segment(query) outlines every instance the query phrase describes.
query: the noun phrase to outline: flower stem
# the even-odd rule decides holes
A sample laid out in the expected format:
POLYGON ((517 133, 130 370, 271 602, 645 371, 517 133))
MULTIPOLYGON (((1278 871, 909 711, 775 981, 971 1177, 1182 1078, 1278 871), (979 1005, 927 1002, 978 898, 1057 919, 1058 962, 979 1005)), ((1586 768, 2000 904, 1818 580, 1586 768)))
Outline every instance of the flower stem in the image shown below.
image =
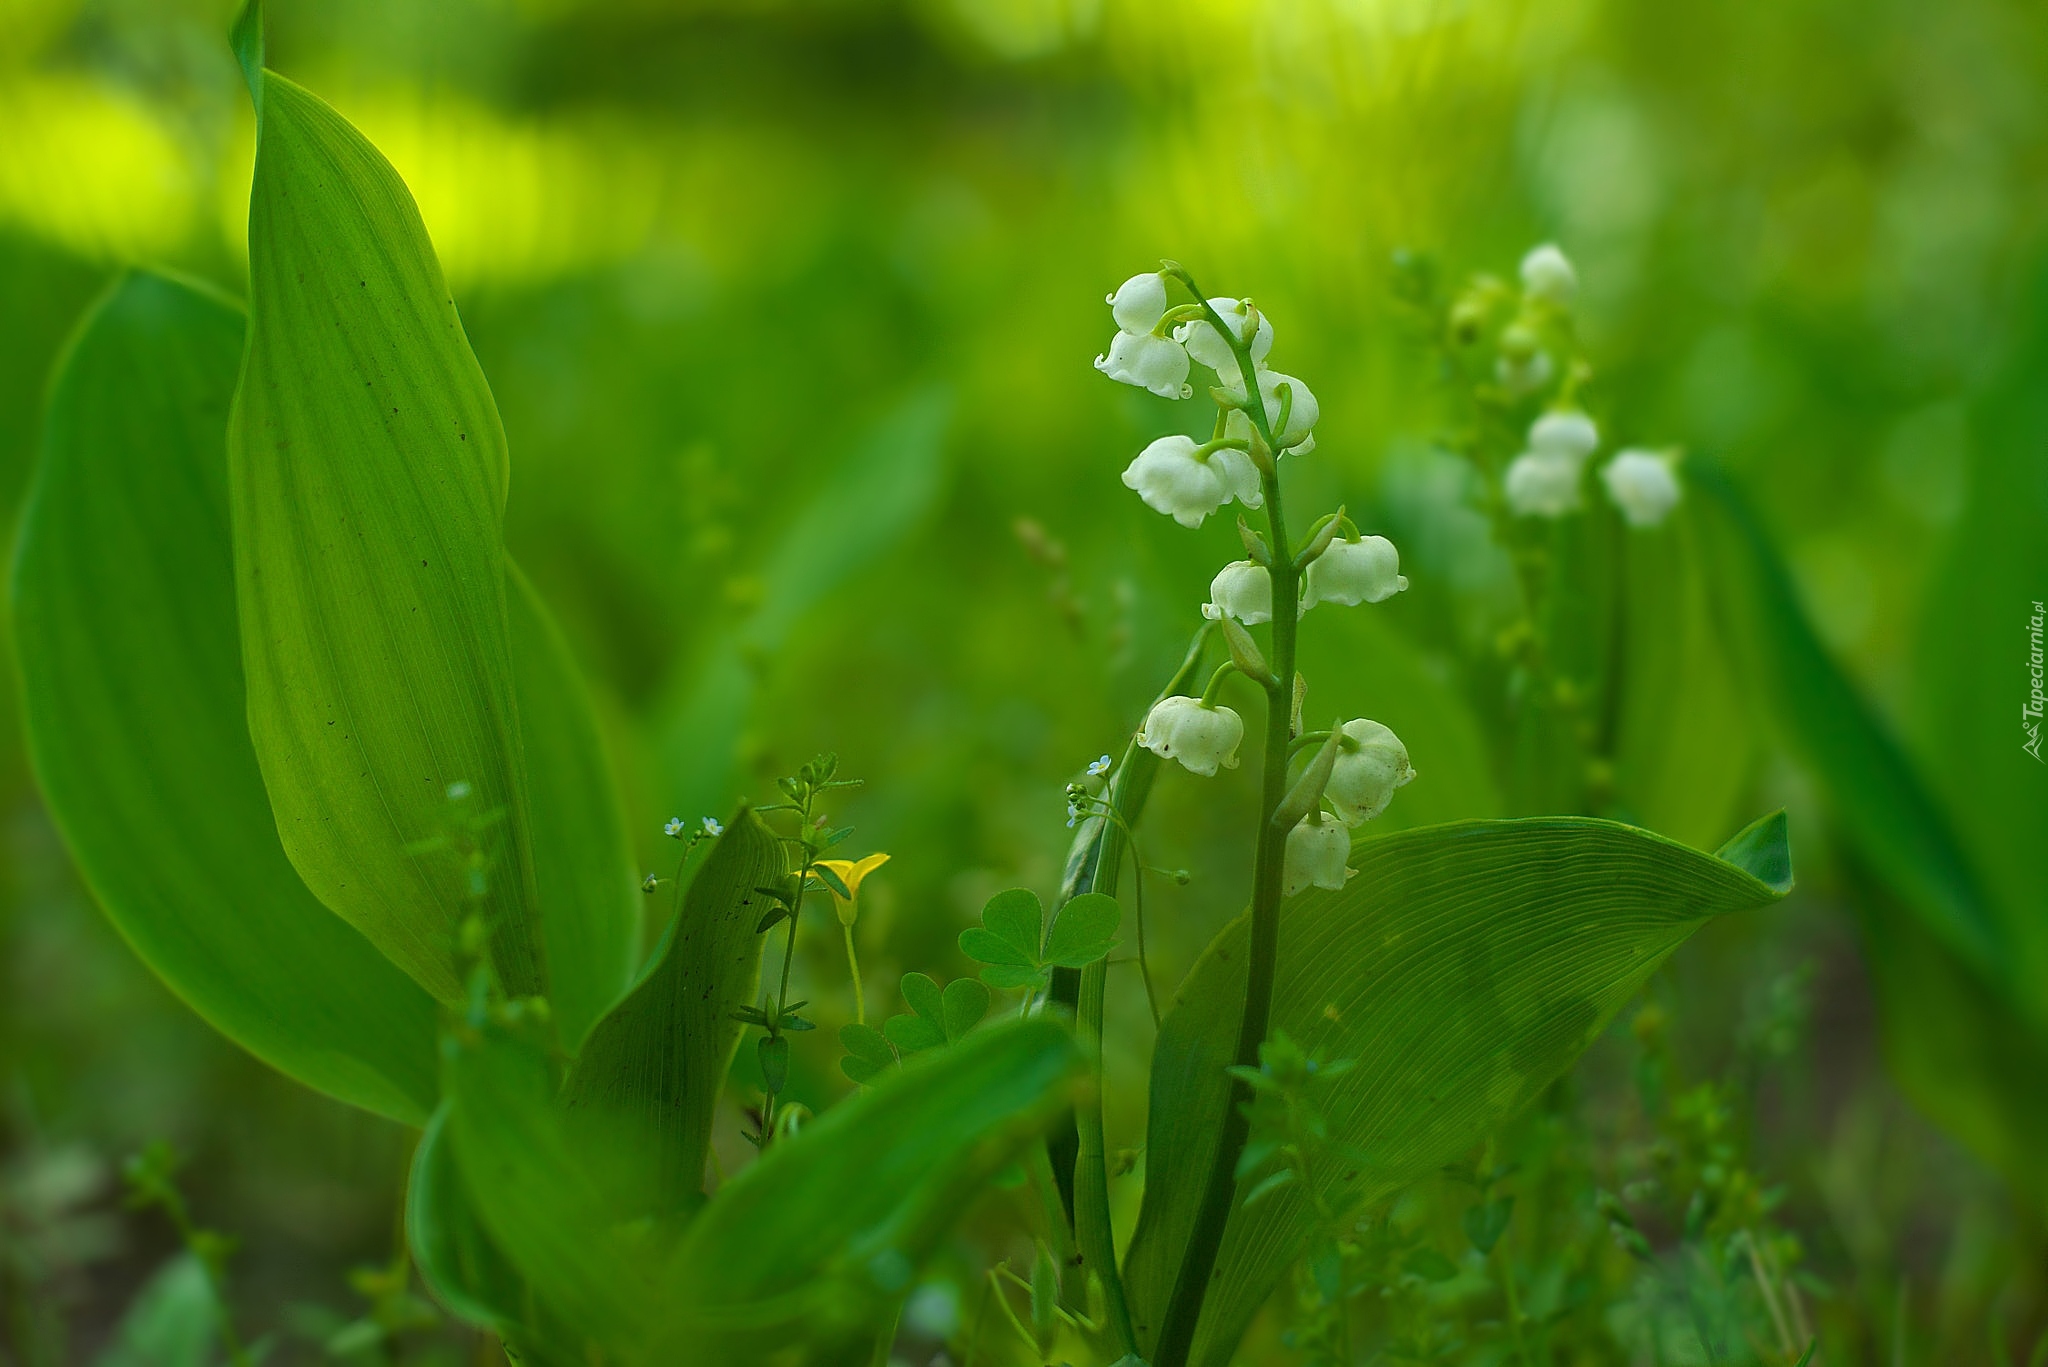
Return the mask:
POLYGON ((851 980, 851 984, 856 1007, 856 1024, 865 1024, 864 996, 853 936, 853 925, 843 924, 844 937, 851 980))
MULTIPOLYGON (((1272 620, 1272 670, 1268 681, 1262 791, 1255 866, 1247 983, 1233 1063, 1255 1069, 1269 1028, 1278 946, 1278 920, 1287 833, 1275 820, 1286 797, 1298 613, 1278 611, 1272 620)), ((1153 1367, 1185 1367, 1236 1193, 1236 1169, 1250 1128, 1245 1109, 1251 1089, 1235 1078, 1230 1085, 1217 1146, 1151 1359, 1153 1367)), ((1274 451, 1273 438, 1258 386, 1249 343, 1205 306, 1210 323, 1232 345, 1244 383, 1247 415, 1267 448, 1274 451)), ((1271 546, 1289 547, 1277 460, 1262 461, 1262 483, 1271 546)), ((1270 571, 1275 605, 1297 601, 1299 574, 1290 557, 1277 554, 1270 571)))

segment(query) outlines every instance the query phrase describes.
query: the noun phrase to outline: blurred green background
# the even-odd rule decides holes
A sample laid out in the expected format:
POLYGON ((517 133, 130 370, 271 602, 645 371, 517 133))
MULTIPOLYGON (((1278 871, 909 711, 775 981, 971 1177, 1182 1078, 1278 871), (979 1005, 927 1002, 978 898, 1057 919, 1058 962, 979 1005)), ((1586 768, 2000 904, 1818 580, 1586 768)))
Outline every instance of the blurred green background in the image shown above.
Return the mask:
MULTIPOLYGON (((1191 535, 1143 509, 1116 475, 1179 411, 1089 370, 1111 327, 1102 294, 1163 255, 1186 262, 1213 292, 1254 295, 1280 328, 1277 362, 1315 386, 1325 417, 1297 487, 1398 536, 1444 402, 1394 298, 1393 253, 1426 252, 1450 283, 1555 238, 1580 266, 1582 335, 1599 371, 1586 397, 1615 439, 1711 452, 1758 509, 1824 642, 1953 810, 1963 844, 2021 915, 2042 919, 2043 783, 1971 819, 2018 729, 1978 724, 1981 696, 2023 702, 2026 605, 2048 591, 2041 563, 1980 602, 1981 508, 2038 495, 2048 448, 1987 440, 1984 413, 2022 409, 2047 382, 2048 11, 2022 0, 1460 3, 1455 0, 440 0, 281 0, 270 9, 270 64, 328 98, 386 152, 416 193, 512 441, 511 545, 563 621, 603 702, 650 869, 664 818, 718 812, 823 749, 867 783, 846 805, 855 850, 893 853, 865 893, 864 970, 876 985, 913 966, 960 973, 952 936, 1002 886, 1054 887, 1065 846, 1061 786, 1124 736, 1179 654, 1214 566, 1238 553, 1226 519, 1191 535), (1986 694, 1970 672, 1981 622, 2013 665, 1986 694)), ((271 1328, 355 1313, 346 1269, 389 1257, 410 1135, 302 1092, 217 1039, 142 969, 92 907, 34 793, 9 697, 0 754, 0 1268, 13 1314, 72 1326, 61 1360, 87 1360, 172 1235, 119 1209, 115 1165, 159 1136, 184 1149, 201 1217, 242 1237, 241 1302, 271 1328)), ((1666 719, 1723 760, 1725 822, 1672 833, 1708 848, 1759 810, 1791 808, 1803 887, 1791 904, 1708 931, 1657 988, 1702 1072, 1793 984, 1805 1003, 1796 1055, 1745 1117, 1837 1302, 1930 1362, 1971 1360, 1990 1314, 2045 1321, 2041 1214, 1949 1136, 1969 1123, 1906 1100, 1884 1067, 1858 911, 1887 896, 1844 851, 1822 781, 1749 697, 1729 713, 1666 719)), ((0 0, 0 498, 11 521, 31 468, 44 378, 79 313, 124 263, 167 264, 239 292, 253 125, 214 0, 0 0)), ((1456 542, 1403 539, 1414 592, 1368 616, 1314 623, 1318 699, 1395 725, 1424 773, 1386 817, 1393 826, 1506 813, 1478 728, 1454 697, 1456 542)), ((1194 876, 1147 899, 1163 987, 1244 899, 1249 854, 1228 837, 1252 799, 1244 772, 1223 786, 1162 783, 1146 856, 1194 876)), ((820 1104, 838 1091, 826 1030, 797 1087, 820 1104)), ((1150 1038, 1139 998, 1119 996, 1133 1076, 1150 1038)), ((845 1000, 837 953, 819 936, 814 997, 845 1000)), ((1110 1125, 1135 1144, 1143 1096, 1111 1091, 1110 1125)))

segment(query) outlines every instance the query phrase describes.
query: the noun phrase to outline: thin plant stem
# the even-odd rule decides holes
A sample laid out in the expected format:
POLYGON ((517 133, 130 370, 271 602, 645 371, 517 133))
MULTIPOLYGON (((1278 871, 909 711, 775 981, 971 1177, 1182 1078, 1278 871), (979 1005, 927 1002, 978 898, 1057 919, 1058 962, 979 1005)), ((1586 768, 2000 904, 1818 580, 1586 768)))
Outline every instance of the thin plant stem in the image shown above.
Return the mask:
POLYGON ((865 1013, 863 987, 854 943, 853 926, 849 923, 843 923, 843 932, 856 1010, 856 1023, 865 1025, 865 1013))

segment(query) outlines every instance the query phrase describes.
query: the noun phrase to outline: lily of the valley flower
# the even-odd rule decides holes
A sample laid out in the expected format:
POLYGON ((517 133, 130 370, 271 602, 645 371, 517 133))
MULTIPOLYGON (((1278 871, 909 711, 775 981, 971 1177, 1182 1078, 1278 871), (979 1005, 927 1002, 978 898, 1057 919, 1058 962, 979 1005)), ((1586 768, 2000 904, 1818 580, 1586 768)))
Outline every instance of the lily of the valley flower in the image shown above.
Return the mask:
POLYGON ((1227 447, 1205 452, 1190 436, 1172 435, 1152 441, 1123 472, 1122 480, 1149 506, 1189 528, 1199 527, 1204 518, 1235 495, 1252 507, 1258 506, 1258 474, 1246 454, 1227 447))
MULTIPOLYGON (((1228 341, 1203 317, 1183 324, 1175 329, 1174 336, 1194 359, 1217 371, 1226 383, 1242 383, 1237 359, 1228 341)), ((1212 298, 1207 303, 1242 341, 1249 335, 1252 361, 1259 364, 1270 353, 1273 342, 1273 327, 1263 311, 1259 311, 1256 334, 1251 336, 1251 304, 1232 298, 1212 298)))
POLYGON ((1194 392, 1187 380, 1190 367, 1188 354, 1177 341, 1147 332, 1139 333, 1120 331, 1113 338, 1108 354, 1095 358, 1095 367, 1111 379, 1145 389, 1164 398, 1185 399, 1194 392))
POLYGON ((1247 626, 1272 621, 1272 583, 1269 570, 1248 559, 1227 564, 1212 580, 1210 601, 1202 608, 1205 618, 1215 621, 1227 616, 1247 626))
POLYGON ((1564 455, 1531 451, 1524 453, 1511 462, 1504 476, 1504 492, 1511 510, 1519 515, 1558 518, 1580 507, 1581 460, 1564 455))
POLYGON ((1527 252, 1520 265, 1519 272, 1524 289, 1529 295, 1561 306, 1569 304, 1576 293, 1578 281, 1575 269, 1568 257, 1554 243, 1544 243, 1527 252))
POLYGON ((1681 492, 1669 457, 1663 454, 1639 449, 1628 449, 1617 454, 1601 471, 1601 477, 1611 499, 1632 527, 1651 527, 1660 524, 1680 500, 1681 492))
POLYGON ((1545 413, 1530 426, 1527 439, 1529 450, 1541 454, 1565 455, 1578 460, 1590 456, 1599 445, 1598 428, 1591 418, 1575 408, 1545 413))
POLYGON ((1165 278, 1160 272, 1147 272, 1129 278, 1113 293, 1106 297, 1118 327, 1122 332, 1140 334, 1152 332, 1161 321, 1168 306, 1168 297, 1165 278))
POLYGON ((1390 540, 1374 534, 1353 539, 1338 538, 1308 567, 1302 605, 1303 612, 1322 601, 1347 605, 1380 602, 1409 587, 1407 578, 1399 574, 1399 552, 1390 540))
POLYGON ((1343 724, 1344 739, 1340 746, 1324 793, 1345 825, 1355 826, 1376 818, 1385 810, 1395 790, 1417 777, 1404 744, 1388 727, 1368 719, 1357 719, 1343 724))
MULTIPOLYGON (((1279 451, 1306 454, 1315 448, 1313 430, 1319 418, 1319 405, 1312 392, 1300 379, 1260 366, 1258 370, 1259 389, 1267 421, 1274 426, 1274 438, 1279 451), (1284 425, 1280 422, 1283 386, 1286 392, 1288 416, 1284 425)), ((1251 420, 1241 411, 1233 410, 1226 417, 1225 435, 1249 442, 1252 432, 1251 420)), ((1222 388, 1241 401, 1246 393, 1236 375, 1226 370, 1222 388)))
POLYGON ((889 861, 891 855, 877 852, 856 861, 835 859, 815 861, 817 866, 831 870, 845 887, 849 896, 842 896, 836 888, 832 889, 838 918, 842 925, 850 927, 856 922, 858 914, 858 899, 862 882, 873 871, 889 861))
POLYGON ((1237 768, 1237 751, 1243 735, 1243 721, 1230 707, 1209 704, 1195 697, 1170 696, 1154 705, 1137 735, 1138 743, 1162 758, 1173 759, 1197 775, 1213 776, 1220 767, 1237 768))
POLYGON ((1341 891, 1352 871, 1345 866, 1350 850, 1350 833, 1341 823, 1324 819, 1320 810, 1312 813, 1289 832, 1285 847, 1283 867, 1283 896, 1291 896, 1312 886, 1341 891))

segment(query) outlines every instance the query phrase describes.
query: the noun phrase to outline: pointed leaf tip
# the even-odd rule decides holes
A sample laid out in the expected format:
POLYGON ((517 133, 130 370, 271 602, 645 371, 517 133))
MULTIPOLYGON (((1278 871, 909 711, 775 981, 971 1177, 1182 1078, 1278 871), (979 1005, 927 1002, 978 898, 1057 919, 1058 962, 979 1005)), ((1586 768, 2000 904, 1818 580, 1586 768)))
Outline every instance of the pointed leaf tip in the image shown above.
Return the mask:
POLYGON ((1716 852, 1716 857, 1746 871, 1780 895, 1789 893, 1795 883, 1789 846, 1788 818, 1785 810, 1781 809, 1756 820, 1733 837, 1716 852))
POLYGON ((262 102, 261 96, 262 76, 265 64, 264 35, 261 0, 246 0, 230 28, 230 42, 242 71, 253 101, 260 115, 262 102))

